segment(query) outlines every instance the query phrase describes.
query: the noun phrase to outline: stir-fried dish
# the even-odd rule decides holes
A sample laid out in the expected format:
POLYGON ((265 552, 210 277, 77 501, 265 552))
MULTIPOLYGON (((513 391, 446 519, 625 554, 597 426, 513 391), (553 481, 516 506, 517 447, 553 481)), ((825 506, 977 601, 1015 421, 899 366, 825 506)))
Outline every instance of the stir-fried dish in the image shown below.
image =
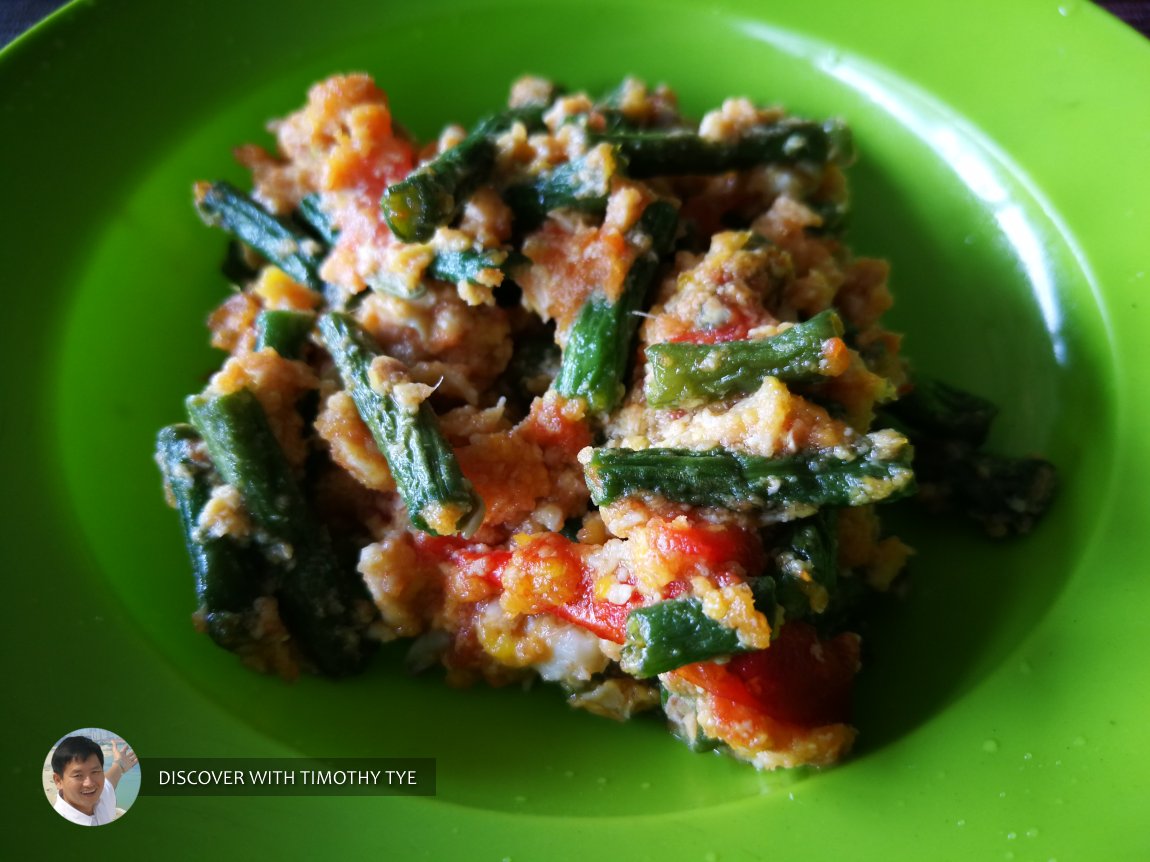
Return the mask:
POLYGON ((537 77, 514 82, 507 108, 421 144, 394 121, 385 94, 366 75, 345 75, 314 85, 302 109, 272 124, 276 152, 248 145, 236 153, 253 178, 250 195, 225 182, 197 182, 194 202, 203 219, 233 236, 225 268, 236 289, 209 317, 210 341, 228 356, 204 390, 187 400, 188 422, 161 431, 157 456, 193 558, 200 628, 255 668, 292 677, 301 669, 339 676, 359 670, 377 643, 406 638, 413 670, 442 666, 449 684, 503 684, 537 678, 562 686, 572 706, 619 719, 657 709, 689 745, 726 750, 762 768, 835 762, 855 740, 849 712, 861 645, 852 623, 865 597, 890 590, 913 551, 882 528, 880 505, 916 493, 916 447, 923 498, 969 512, 998 534, 1026 531, 1050 499, 1054 473, 1045 461, 994 456, 981 450, 995 408, 981 399, 910 375, 882 315, 891 307, 886 262, 854 256, 842 240, 849 209, 844 169, 855 158, 851 135, 841 121, 814 122, 731 97, 696 122, 681 114, 673 91, 629 79, 602 98, 563 90, 537 77))

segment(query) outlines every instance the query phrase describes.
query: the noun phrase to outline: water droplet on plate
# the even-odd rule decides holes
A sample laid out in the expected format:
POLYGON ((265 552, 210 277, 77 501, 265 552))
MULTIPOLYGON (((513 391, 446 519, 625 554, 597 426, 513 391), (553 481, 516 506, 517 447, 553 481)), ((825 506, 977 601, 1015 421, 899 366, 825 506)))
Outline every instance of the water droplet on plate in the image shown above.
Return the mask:
POLYGON ((999 743, 993 739, 986 739, 982 745, 982 750, 987 753, 996 753, 999 748, 999 743))

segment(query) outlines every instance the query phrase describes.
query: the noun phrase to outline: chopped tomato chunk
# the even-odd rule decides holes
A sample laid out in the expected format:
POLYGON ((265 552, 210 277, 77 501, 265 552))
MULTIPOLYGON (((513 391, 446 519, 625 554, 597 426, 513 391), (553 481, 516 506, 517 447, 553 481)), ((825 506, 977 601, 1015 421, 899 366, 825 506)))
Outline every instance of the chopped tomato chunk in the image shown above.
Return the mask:
POLYGON ((584 591, 576 601, 554 608, 552 612, 557 616, 590 631, 598 637, 618 643, 623 643, 625 639, 627 615, 643 601, 637 593, 625 604, 616 604, 594 598, 589 579, 584 584, 584 591))
POLYGON ((741 712, 748 707, 779 721, 806 727, 849 722, 854 677, 859 666, 859 638, 852 633, 841 634, 830 640, 820 640, 814 628, 806 623, 791 622, 783 626, 778 637, 768 649, 735 656, 725 665, 708 662, 690 665, 675 672, 715 697, 715 712, 721 717, 724 713, 741 712))
POLYGON ((416 533, 414 539, 421 551, 439 562, 448 562, 469 576, 482 578, 497 587, 501 584, 504 570, 511 560, 512 552, 508 550, 497 550, 456 537, 446 536, 431 536, 425 533, 416 533))
POLYGON ((685 519, 663 520, 649 522, 652 549, 666 569, 680 577, 695 571, 701 567, 712 573, 721 584, 724 574, 736 574, 744 576, 761 568, 763 555, 761 541, 756 533, 733 525, 687 523, 685 519), (733 572, 736 567, 742 571, 733 572))
POLYGON ((739 307, 728 309, 730 317, 723 325, 712 328, 688 329, 672 337, 668 340, 675 343, 713 344, 746 339, 751 329, 763 321, 755 320, 753 312, 748 309, 739 307))

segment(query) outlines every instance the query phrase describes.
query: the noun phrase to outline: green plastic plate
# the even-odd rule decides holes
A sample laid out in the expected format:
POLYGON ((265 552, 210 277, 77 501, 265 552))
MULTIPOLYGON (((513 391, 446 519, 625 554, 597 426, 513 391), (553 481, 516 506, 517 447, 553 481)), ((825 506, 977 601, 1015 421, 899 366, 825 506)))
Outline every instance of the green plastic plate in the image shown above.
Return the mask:
POLYGON ((155 3, 99 1, 71 5, 0 54, 0 211, 3 215, 2 412, 5 720, 3 793, 11 843, 50 857, 87 851, 177 858, 368 855, 386 859, 565 860, 1133 860, 1150 858, 1150 730, 1145 648, 1150 634, 1150 549, 1146 532, 1150 366, 1150 43, 1081 0, 790 3, 765 0, 559 2, 395 0, 155 3), (267 139, 263 123, 302 104, 307 85, 331 72, 365 69, 388 91, 396 118, 422 137, 500 104, 513 77, 529 71, 599 92, 629 73, 671 84, 696 115, 733 93, 851 122, 863 157, 852 173, 856 204, 850 241, 858 252, 890 259, 897 305, 890 318, 918 365, 1001 403, 995 449, 1046 454, 1062 468, 1063 488, 1052 514, 1029 539, 994 545, 968 529, 907 515, 899 530, 917 549, 906 598, 885 608, 870 630, 856 718, 861 741, 851 761, 828 771, 770 775, 681 747, 653 719, 621 725, 569 710, 556 690, 449 690, 436 675, 407 678, 385 652, 364 677, 339 683, 307 678, 292 685, 252 674, 191 629, 192 592, 175 517, 163 504, 150 450, 156 428, 181 416, 181 401, 219 361, 207 347, 203 318, 227 290, 217 270, 223 240, 197 222, 189 198, 195 178, 245 179, 229 155, 236 144, 267 139), (71 828, 45 804, 39 771, 51 743, 75 726, 106 727, 128 740, 142 760, 160 756, 432 756, 439 763, 436 798, 140 798, 121 822, 101 831, 71 828))

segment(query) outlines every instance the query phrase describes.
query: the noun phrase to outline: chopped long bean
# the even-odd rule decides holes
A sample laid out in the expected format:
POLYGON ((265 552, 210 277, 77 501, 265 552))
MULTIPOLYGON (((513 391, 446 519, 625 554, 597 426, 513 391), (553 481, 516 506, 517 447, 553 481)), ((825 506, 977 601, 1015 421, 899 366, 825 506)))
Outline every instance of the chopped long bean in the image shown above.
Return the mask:
POLYGON ((542 222, 549 212, 560 209, 571 209, 588 212, 603 212, 606 208, 612 180, 622 166, 616 150, 608 144, 599 144, 580 157, 539 175, 531 181, 513 185, 505 190, 504 197, 515 214, 517 228, 528 230, 542 222))
POLYGON ((194 191, 196 207, 203 220, 209 225, 223 229, 273 263, 295 280, 315 290, 321 290, 323 286, 318 272, 324 250, 323 245, 283 219, 278 218, 225 180, 212 183, 196 183, 194 191))
POLYGON ((274 349, 283 357, 289 359, 298 359, 301 350, 316 322, 316 317, 314 313, 285 310, 265 310, 258 314, 256 320, 256 340, 255 347, 256 351, 268 348, 274 349))
POLYGON ((950 440, 962 440, 976 447, 984 444, 998 411, 997 406, 987 399, 936 379, 916 375, 911 391, 886 407, 888 412, 918 435, 950 440))
POLYGON ((1058 489, 1057 469, 1047 460, 1034 457, 1012 457, 982 450, 999 409, 989 400, 936 379, 915 376, 911 392, 883 409, 905 432, 917 448, 915 466, 919 479, 919 498, 931 509, 960 512, 980 525, 992 538, 1029 533, 1049 508, 1058 489))
POLYGON ((432 259, 427 271, 430 276, 439 280, 454 283, 465 281, 476 283, 483 283, 484 271, 497 270, 505 276, 515 267, 525 262, 527 258, 516 252, 509 252, 498 249, 485 249, 481 250, 449 251, 437 251, 432 259))
POLYGON ((721 506, 737 510, 762 509, 776 520, 790 520, 808 515, 821 506, 856 506, 900 497, 914 491, 914 476, 910 464, 912 450, 904 437, 888 430, 868 434, 849 453, 823 452, 771 458, 717 449, 702 451, 662 448, 639 450, 602 448, 594 451, 584 470, 594 503, 604 505, 631 494, 655 494, 670 500, 701 506, 721 506))
POLYGON ((482 120, 464 139, 413 171, 403 180, 388 187, 383 194, 381 205, 385 220, 396 237, 405 242, 425 242, 433 236, 437 227, 449 224, 459 213, 470 194, 489 177, 495 163, 495 136, 517 122, 523 122, 530 128, 538 128, 542 122, 542 107, 531 107, 505 111, 482 120))
MULTIPOLYGON (((639 678, 649 677, 692 663, 754 650, 741 641, 737 630, 707 616, 699 599, 688 598, 664 601, 634 609, 628 614, 625 639, 620 664, 623 670, 639 678)), ((756 611, 765 615, 769 626, 776 622, 775 582, 769 577, 755 578, 752 587, 756 611)))
POLYGON ((333 244, 338 238, 338 233, 329 214, 322 208, 322 199, 320 193, 311 193, 301 199, 296 212, 296 218, 304 223, 320 240, 329 245, 333 244))
POLYGON ((628 232, 628 242, 639 250, 625 278, 621 296, 614 301, 601 293, 595 293, 585 302, 568 336, 555 386, 559 393, 569 398, 584 398, 593 412, 604 412, 613 408, 621 399, 624 387, 623 380, 632 352, 632 344, 639 320, 637 314, 644 306, 649 287, 657 271, 662 257, 671 247, 677 226, 677 208, 666 201, 655 201, 647 206, 635 227, 628 232))
POLYGON ((268 558, 281 571, 277 593, 281 615, 306 652, 326 674, 341 675, 360 669, 369 652, 364 609, 371 605, 362 581, 354 571, 344 571, 336 562, 329 535, 310 510, 256 397, 247 388, 224 394, 206 393, 189 398, 186 405, 193 425, 203 437, 215 469, 224 481, 238 489, 247 511, 260 533, 268 558))
POLYGON ((838 580, 837 537, 837 511, 832 508, 825 508, 809 518, 789 523, 783 528, 781 540, 774 550, 775 575, 779 584, 779 598, 788 619, 804 618, 825 612, 836 590, 838 580))
POLYGON ((199 435, 191 425, 175 424, 162 429, 157 437, 156 460, 178 514, 193 572, 195 590, 200 614, 209 635, 215 642, 226 649, 235 650, 250 642, 255 600, 264 594, 261 561, 248 549, 228 536, 211 536, 200 529, 199 516, 213 495, 212 467, 199 435))
POLYGON ((935 508, 961 512, 982 526, 988 535, 996 538, 1028 533, 1049 508, 1058 488, 1058 471, 1048 460, 1034 457, 1012 457, 976 451, 960 443, 941 447, 924 446, 923 457, 916 462, 921 488, 920 495, 927 504, 935 508))
POLYGON ((854 159, 854 149, 849 128, 841 122, 831 121, 821 124, 803 120, 786 119, 752 127, 731 141, 715 141, 691 132, 675 130, 642 132, 614 131, 594 136, 594 140, 610 143, 615 146, 625 161, 627 175, 636 178, 713 174, 771 163, 826 162, 845 164, 854 159))
POLYGON ((826 375, 828 367, 828 352, 844 346, 831 340, 841 337, 843 330, 841 320, 833 310, 825 310, 805 322, 797 324, 770 338, 752 341, 732 341, 713 344, 660 343, 646 347, 648 374, 644 389, 649 406, 694 406, 730 395, 755 391, 768 375, 788 382, 804 382, 826 375))
POLYGON ((339 313, 321 315, 319 326, 322 338, 359 413, 385 457, 412 522, 417 528, 436 535, 471 535, 483 520, 484 507, 471 484, 462 474, 452 449, 439 430, 437 417, 426 402, 408 403, 395 387, 411 382, 401 378, 373 382, 372 365, 381 354, 370 336, 349 315, 339 313))

